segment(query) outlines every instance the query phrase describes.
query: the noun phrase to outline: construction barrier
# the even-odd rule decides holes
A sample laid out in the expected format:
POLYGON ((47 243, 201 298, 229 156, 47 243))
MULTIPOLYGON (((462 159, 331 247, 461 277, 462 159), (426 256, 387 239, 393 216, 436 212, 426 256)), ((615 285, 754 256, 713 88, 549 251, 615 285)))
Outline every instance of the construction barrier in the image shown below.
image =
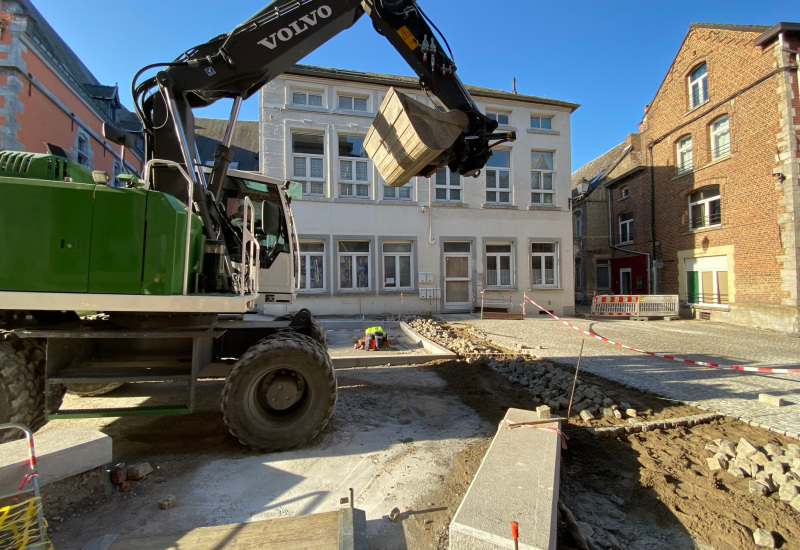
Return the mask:
POLYGON ((692 360, 643 350, 612 341, 586 330, 580 328, 571 323, 556 316, 535 302, 525 295, 524 299, 532 304, 558 321, 579 332, 588 336, 624 349, 648 355, 676 361, 687 364, 703 366, 714 368, 719 368, 736 370, 748 372, 752 372, 778 374, 800 374, 800 369, 779 368, 765 367, 749 367, 738 365, 722 365, 715 363, 692 360))
POLYGON ((591 309, 591 316, 605 316, 622 317, 640 320, 644 320, 656 317, 674 319, 679 319, 679 306, 678 295, 605 295, 593 297, 591 309))

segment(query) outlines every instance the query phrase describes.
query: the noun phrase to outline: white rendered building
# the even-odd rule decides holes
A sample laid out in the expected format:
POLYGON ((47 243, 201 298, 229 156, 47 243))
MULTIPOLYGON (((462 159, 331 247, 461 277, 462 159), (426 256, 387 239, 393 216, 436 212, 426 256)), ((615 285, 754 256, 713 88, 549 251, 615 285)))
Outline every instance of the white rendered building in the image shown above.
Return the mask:
MULTIPOLYGON (((337 315, 462 312, 480 308, 482 293, 487 307, 504 306, 514 312, 521 312, 524 294, 556 314, 570 313, 574 307, 572 232, 570 206, 570 115, 579 106, 573 103, 467 86, 482 111, 498 120, 499 130, 516 130, 517 141, 499 145, 478 178, 465 178, 441 168, 432 178, 416 177, 400 189, 386 185, 363 150, 363 139, 390 86, 432 107, 433 103, 412 78, 303 66, 298 66, 265 86, 260 93, 260 169, 266 176, 303 182, 303 198, 292 205, 299 232, 301 261, 301 288, 290 312, 306 307, 316 315, 337 315)), ((266 313, 286 313, 285 304, 266 305, 266 313)), ((537 309, 527 304, 527 315, 537 315, 537 309)))

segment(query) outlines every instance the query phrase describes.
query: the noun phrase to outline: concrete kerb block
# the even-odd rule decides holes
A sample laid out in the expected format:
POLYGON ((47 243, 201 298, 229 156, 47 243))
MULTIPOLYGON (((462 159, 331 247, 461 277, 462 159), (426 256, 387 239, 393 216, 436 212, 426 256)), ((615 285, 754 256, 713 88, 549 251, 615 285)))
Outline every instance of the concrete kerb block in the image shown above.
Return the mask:
POLYGON ((535 412, 518 409, 509 409, 450 525, 450 550, 489 550, 499 548, 514 548, 509 521, 519 522, 519 548, 523 550, 550 550, 555 548, 561 446, 560 435, 550 428, 560 427, 559 418, 552 423, 508 428, 508 424, 540 421, 535 412))
MULTIPOLYGON (((34 434, 34 442, 40 486, 48 484, 104 465, 112 461, 112 440, 109 436, 88 427, 78 425, 49 430, 40 434, 34 434)), ((27 442, 25 439, 6 443, 0 445, 0 491, 5 492, 17 489, 24 476, 29 470, 27 463, 28 457, 27 442)))

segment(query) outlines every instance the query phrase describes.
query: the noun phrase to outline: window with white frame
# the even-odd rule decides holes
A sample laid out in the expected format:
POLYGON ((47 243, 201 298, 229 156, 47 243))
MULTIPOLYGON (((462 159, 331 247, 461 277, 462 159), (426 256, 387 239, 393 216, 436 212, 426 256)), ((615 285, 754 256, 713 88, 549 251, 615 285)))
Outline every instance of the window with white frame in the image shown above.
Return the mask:
POLYGON ((677 174, 683 174, 693 170, 692 140, 692 136, 688 135, 680 139, 677 143, 676 149, 677 169, 677 174))
POLYGON ((707 68, 705 62, 690 73, 688 78, 689 96, 689 108, 691 109, 703 103, 708 100, 707 68))
POLYGON ((299 291, 312 292, 325 290, 325 243, 321 241, 300 241, 299 245, 300 263, 300 272, 299 291))
POLYGON ((721 225, 721 202, 719 185, 712 185, 703 188, 689 195, 690 229, 697 229, 705 227, 716 226, 721 225))
POLYGON ((512 287, 512 245, 507 243, 505 244, 487 244, 485 252, 486 260, 486 287, 512 287))
POLYGON ((608 259, 598 259, 596 262, 596 289, 610 289, 610 263, 608 259))
POLYGON ((365 112, 367 111, 367 99, 364 97, 360 97, 349 95, 344 95, 340 94, 338 97, 338 109, 365 112))
POLYGON ((633 212, 622 212, 618 217, 619 231, 619 244, 633 242, 633 212))
POLYGON ((530 127, 534 129, 545 129, 549 130, 552 129, 552 116, 530 115, 530 127))
POLYGON ((89 158, 90 144, 88 135, 79 130, 77 137, 76 150, 77 148, 76 159, 78 163, 84 166, 89 166, 89 158))
POLYGON ((320 107, 323 105, 321 92, 303 91, 293 91, 291 95, 293 105, 304 105, 320 107))
POLYGON ((621 190, 621 199, 625 199, 629 198, 629 190, 627 187, 623 187, 621 190))
POLYGON ((386 242, 382 244, 383 264, 383 285, 384 289, 393 290, 404 290, 412 288, 412 242, 386 242))
POLYGON ((323 196, 325 192, 324 165, 324 146, 325 136, 321 133, 309 133, 293 132, 291 137, 292 141, 292 180, 302 183, 304 196, 323 196))
POLYGON ((510 150, 506 149, 494 149, 486 164, 485 172, 486 174, 486 202, 494 204, 510 204, 510 150))
POLYGON ((574 216, 575 230, 574 237, 578 238, 582 237, 583 229, 583 212, 579 210, 575 212, 574 216))
POLYGON ((411 200, 412 196, 412 183, 410 181, 403 185, 404 186, 397 187, 386 185, 383 186, 384 199, 407 200, 411 200))
POLYGON ((339 196, 346 197, 369 198, 371 163, 363 146, 364 142, 364 136, 342 135, 338 136, 339 160, 339 196))
POLYGON ((710 132, 712 161, 723 157, 729 155, 731 151, 729 127, 729 119, 728 115, 724 115, 714 120, 710 126, 710 132))
POLYGON ((345 241, 343 240, 338 242, 339 284, 339 290, 369 289, 370 285, 370 241, 345 241))
POLYGON ((436 171, 432 177, 435 185, 435 199, 438 201, 460 202, 462 195, 462 185, 460 173, 450 171, 447 167, 442 167, 436 171))
POLYGON ((550 206, 555 205, 555 196, 553 162, 553 152, 543 151, 531 151, 531 204, 534 206, 550 206))
POLYGON ((557 243, 553 242, 535 242, 531 244, 531 284, 538 287, 545 286, 556 287, 558 279, 557 265, 557 243))
POLYGON ((486 113, 487 118, 497 121, 499 125, 509 125, 510 114, 506 112, 502 112, 494 110, 487 110, 486 113))

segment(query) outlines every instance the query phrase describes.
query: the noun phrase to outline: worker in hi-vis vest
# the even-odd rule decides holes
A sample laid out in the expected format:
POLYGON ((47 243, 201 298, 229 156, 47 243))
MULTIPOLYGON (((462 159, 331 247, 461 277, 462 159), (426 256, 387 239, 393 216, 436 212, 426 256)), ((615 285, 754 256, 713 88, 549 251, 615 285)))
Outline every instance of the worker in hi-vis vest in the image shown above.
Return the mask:
POLYGON ((375 343, 374 350, 380 350, 383 344, 384 339, 386 335, 383 328, 379 326, 374 326, 365 330, 365 338, 364 343, 366 351, 372 348, 370 342, 373 339, 375 343))

